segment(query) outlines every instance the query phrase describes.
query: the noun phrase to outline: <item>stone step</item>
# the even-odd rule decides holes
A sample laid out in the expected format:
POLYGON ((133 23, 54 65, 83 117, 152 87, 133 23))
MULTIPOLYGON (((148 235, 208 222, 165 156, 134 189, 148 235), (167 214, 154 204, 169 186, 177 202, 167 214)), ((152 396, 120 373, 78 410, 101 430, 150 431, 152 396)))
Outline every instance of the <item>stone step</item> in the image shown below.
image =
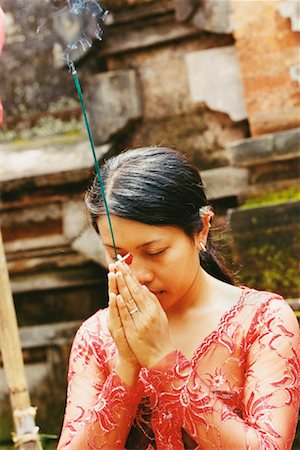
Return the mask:
POLYGON ((232 260, 238 269, 236 277, 241 284, 261 290, 266 290, 279 293, 284 297, 298 298, 299 294, 299 256, 300 252, 299 241, 300 224, 299 220, 300 214, 300 200, 289 200, 282 203, 248 207, 240 207, 228 211, 228 221, 231 229, 232 245, 232 260))
POLYGON ((254 205, 255 203, 263 205, 267 205, 269 203, 280 203, 285 200, 291 199, 295 196, 299 197, 300 193, 300 179, 291 179, 289 180, 270 181, 263 183, 259 183, 252 185, 247 186, 238 196, 238 201, 239 205, 254 205))
POLYGON ((224 167, 202 171, 200 171, 200 174, 205 187, 207 198, 210 200, 214 200, 223 198, 227 197, 231 197, 240 195, 248 186, 248 170, 244 168, 239 168, 233 167, 227 166, 229 167, 224 167))
POLYGON ((229 161, 233 166, 242 167, 249 167, 261 164, 293 159, 300 158, 300 128, 296 128, 285 131, 263 135, 255 138, 248 138, 234 142, 228 146, 227 150, 229 161))
MULTIPOLYGON (((0 180, 4 194, 8 189, 10 184, 13 185, 13 181, 16 181, 18 189, 22 189, 22 180, 25 184, 27 179, 36 180, 37 185, 31 187, 39 188, 39 184, 40 177, 44 177, 46 182, 51 183, 51 176, 58 182, 59 174, 62 182, 68 182, 69 178, 64 178, 66 173, 73 173, 79 170, 89 169, 93 168, 94 162, 90 147, 89 141, 65 136, 53 136, 50 138, 38 139, 25 142, 21 144, 14 143, 0 144, 0 152, 2 156, 2 169, 0 175, 0 180)), ((95 148, 95 152, 98 160, 102 160, 112 149, 112 144, 105 144, 95 148)))
POLYGON ((81 324, 81 321, 72 321, 68 322, 54 323, 49 324, 37 325, 22 327, 19 328, 19 331, 22 349, 29 349, 41 347, 45 347, 64 344, 66 342, 68 342, 73 339, 75 333, 81 324))
POLYGON ((245 209, 242 207, 228 210, 228 216, 233 232, 240 233, 245 232, 249 232, 253 233, 255 230, 266 229, 270 227, 274 229, 277 227, 285 227, 300 226, 299 220, 300 214, 300 201, 296 200, 292 200, 285 202, 272 205, 266 205, 250 207, 245 209))

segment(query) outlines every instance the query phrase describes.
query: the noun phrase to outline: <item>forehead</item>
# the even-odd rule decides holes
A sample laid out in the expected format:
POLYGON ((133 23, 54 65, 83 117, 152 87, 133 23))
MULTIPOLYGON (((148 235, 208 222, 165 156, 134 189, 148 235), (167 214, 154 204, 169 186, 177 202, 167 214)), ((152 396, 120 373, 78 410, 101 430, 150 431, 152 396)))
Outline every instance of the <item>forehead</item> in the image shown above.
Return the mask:
MULTIPOLYGON (((129 220, 113 215, 111 215, 111 219, 114 236, 116 242, 116 246, 120 248, 132 247, 138 247, 147 242, 154 240, 165 240, 178 239, 184 232, 175 226, 155 226, 129 220)), ((101 216, 97 221, 99 231, 104 244, 111 245, 112 241, 108 220, 106 216, 101 216)))

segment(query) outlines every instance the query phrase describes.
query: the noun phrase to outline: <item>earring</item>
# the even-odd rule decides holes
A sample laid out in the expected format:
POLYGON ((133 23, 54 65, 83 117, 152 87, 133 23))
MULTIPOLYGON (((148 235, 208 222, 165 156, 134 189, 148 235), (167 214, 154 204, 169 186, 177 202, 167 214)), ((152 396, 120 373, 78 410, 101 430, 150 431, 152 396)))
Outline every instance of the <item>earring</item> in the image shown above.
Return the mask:
POLYGON ((202 242, 199 242, 200 247, 201 247, 203 252, 206 252, 206 248, 202 242))

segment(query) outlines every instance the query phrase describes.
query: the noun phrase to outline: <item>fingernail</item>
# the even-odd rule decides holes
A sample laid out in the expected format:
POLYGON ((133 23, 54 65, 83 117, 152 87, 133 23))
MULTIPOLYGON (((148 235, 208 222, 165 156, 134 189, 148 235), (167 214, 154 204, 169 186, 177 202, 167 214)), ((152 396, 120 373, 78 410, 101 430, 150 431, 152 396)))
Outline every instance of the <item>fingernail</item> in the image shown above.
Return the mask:
POLYGON ((115 270, 115 265, 116 264, 112 263, 111 264, 110 263, 108 267, 111 272, 114 272, 115 270))
POLYGON ((116 270, 122 271, 127 266, 122 262, 120 261, 116 263, 116 270))

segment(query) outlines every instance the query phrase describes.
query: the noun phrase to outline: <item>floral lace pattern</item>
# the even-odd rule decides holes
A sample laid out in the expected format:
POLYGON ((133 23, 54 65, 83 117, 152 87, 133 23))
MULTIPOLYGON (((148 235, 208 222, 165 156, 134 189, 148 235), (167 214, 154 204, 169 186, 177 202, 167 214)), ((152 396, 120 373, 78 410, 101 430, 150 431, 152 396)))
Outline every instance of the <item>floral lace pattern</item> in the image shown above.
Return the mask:
POLYGON ((63 428, 58 450, 120 449, 137 450, 225 449, 257 449, 272 450, 291 449, 298 416, 300 382, 299 327, 296 319, 288 304, 278 295, 241 286, 242 292, 239 302, 223 315, 216 330, 206 337, 198 347, 191 360, 187 358, 178 350, 171 353, 150 369, 141 368, 137 385, 133 387, 127 386, 118 376, 114 370, 116 347, 107 329, 107 309, 100 311, 83 323, 74 340, 70 357, 67 403, 63 428))

